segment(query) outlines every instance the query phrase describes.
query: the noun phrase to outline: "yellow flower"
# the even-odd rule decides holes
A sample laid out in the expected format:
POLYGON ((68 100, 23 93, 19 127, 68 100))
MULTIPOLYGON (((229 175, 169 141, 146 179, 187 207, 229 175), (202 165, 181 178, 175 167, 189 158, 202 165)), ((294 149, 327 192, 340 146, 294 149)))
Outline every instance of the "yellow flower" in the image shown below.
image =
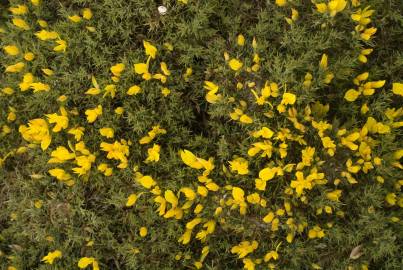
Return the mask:
POLYGON ((156 144, 154 144, 152 148, 150 148, 147 150, 148 154, 148 156, 146 160, 145 161, 146 163, 153 162, 158 162, 160 158, 160 146, 156 144))
POLYGON ((69 174, 64 170, 60 168, 56 168, 48 171, 50 175, 56 178, 57 180, 68 183, 71 179, 72 178, 70 174, 69 174))
POLYGON ((328 65, 328 58, 327 54, 323 54, 321 58, 321 60, 319 64, 319 67, 325 70, 327 69, 328 65))
POLYGON ((297 179, 296 180, 292 180, 290 186, 295 189, 298 196, 299 196, 303 193, 304 189, 312 189, 313 186, 312 181, 314 179, 309 178, 308 176, 306 179, 301 171, 297 171, 295 175, 297 179))
POLYGON ((92 26, 86 26, 86 29, 90 32, 95 32, 96 30, 96 28, 92 26))
POLYGON ((143 47, 144 45, 146 55, 150 56, 153 59, 155 59, 157 51, 157 48, 151 44, 151 43, 144 40, 143 43, 143 47))
POLYGON ((51 124, 55 123, 56 124, 52 130, 54 132, 59 132, 63 129, 65 129, 68 127, 69 119, 67 115, 67 111, 62 107, 60 108, 61 114, 62 115, 55 114, 57 113, 50 114, 46 114, 47 119, 48 117, 48 122, 51 124))
POLYGON ((388 193, 385 198, 386 201, 389 205, 393 205, 392 206, 396 204, 397 200, 397 197, 395 193, 388 193))
POLYGON ((126 204, 127 207, 133 206, 137 200, 138 198, 139 197, 135 194, 131 194, 128 198, 126 204))
POLYGON ((113 173, 113 169, 109 167, 108 166, 106 163, 102 163, 97 167, 98 171, 100 171, 106 176, 111 176, 113 173))
MULTIPOLYGON (((63 102, 64 102, 69 98, 65 95, 62 95, 58 97, 57 100, 57 101, 62 103, 63 102)), ((72 110, 72 114, 76 115, 77 111, 76 110, 72 110)))
POLYGON ((76 141, 80 141, 81 139, 84 134, 84 129, 85 131, 84 127, 75 127, 77 128, 72 128, 68 131, 68 135, 69 134, 73 135, 76 141))
POLYGON ((377 28, 371 27, 372 28, 368 28, 364 30, 365 31, 361 33, 360 36, 363 40, 367 41, 371 39, 372 35, 373 35, 377 32, 377 28))
POLYGON ((274 250, 273 250, 269 252, 264 256, 264 261, 267 262, 271 260, 271 259, 276 260, 278 260, 279 256, 278 252, 274 250))
POLYGON ((35 200, 34 203, 35 208, 39 209, 42 208, 43 202, 42 200, 35 200))
POLYGON ((38 21, 37 19, 37 23, 41 26, 39 27, 46 28, 48 27, 48 24, 45 20, 39 19, 38 21))
POLYGON ((272 211, 268 213, 263 219, 264 222, 267 223, 271 223, 273 220, 275 216, 275 215, 272 211))
POLYGON ((81 21, 81 17, 78 15, 71 15, 73 16, 69 16, 68 19, 73 22, 75 23, 79 23, 81 21))
POLYGON ((24 54, 24 59, 27 61, 32 61, 35 57, 35 56, 32 52, 28 52, 24 54))
POLYGON ((24 67, 25 67, 25 64, 23 62, 19 62, 13 65, 6 66, 5 72, 12 73, 16 73, 21 72, 24 67))
POLYGON ((92 264, 93 268, 93 270, 99 270, 99 266, 95 258, 91 257, 83 257, 79 260, 78 265, 78 267, 81 269, 83 269, 87 267, 92 264))
POLYGON ((114 136, 114 130, 111 128, 110 128, 104 127, 106 128, 101 128, 99 131, 102 137, 103 136, 107 138, 113 138, 114 136))
POLYGON ((336 13, 337 13, 345 9, 347 2, 348 1, 342 0, 333 0, 328 3, 328 7, 330 14, 332 17, 336 15, 336 13))
POLYGON ((93 15, 91 9, 87 8, 84 8, 82 11, 82 15, 84 19, 89 20, 91 19, 93 15))
POLYGON ((259 194, 255 192, 256 193, 253 193, 247 196, 247 198, 246 198, 249 203, 254 204, 259 204, 261 199, 259 194))
POLYGON ((51 135, 50 137, 48 126, 45 120, 41 119, 34 119, 29 121, 28 127, 24 125, 19 126, 19 131, 22 135, 25 140, 34 143, 40 144, 42 149, 42 150, 46 150, 50 144, 51 140, 51 135))
POLYGON ((243 114, 239 119, 240 122, 245 124, 249 124, 253 123, 253 119, 247 115, 245 114, 243 114))
POLYGON ((174 191, 167 189, 169 190, 166 190, 164 194, 165 200, 171 204, 173 209, 174 208, 177 206, 178 206, 178 199, 173 192, 174 191))
POLYGON ((30 28, 30 27, 25 20, 24 20, 20 18, 13 18, 12 21, 13 25, 14 25, 18 28, 22 29, 23 30, 29 30, 30 28))
POLYGON ((363 63, 366 63, 368 59, 367 58, 368 55, 372 53, 373 49, 363 49, 363 51, 362 49, 358 58, 359 61, 363 63))
POLYGON ((243 258, 247 256, 250 252, 251 253, 258 248, 258 242, 256 241, 248 242, 250 241, 243 241, 238 245, 231 248, 231 253, 235 253, 238 254, 239 258, 243 258))
POLYGON ((276 174, 277 171, 276 168, 270 168, 269 167, 262 169, 259 173, 259 178, 263 180, 263 181, 267 181, 273 179, 276 174))
POLYGON ((52 76, 54 73, 54 71, 50 69, 46 68, 42 69, 41 69, 44 74, 48 76, 52 76))
POLYGON ((244 46, 245 42, 245 37, 241 34, 240 33, 237 37, 237 44, 240 46, 244 46))
POLYGON ((261 127, 263 128, 259 130, 252 133, 252 136, 256 138, 262 137, 266 139, 267 139, 271 138, 274 134, 274 132, 270 129, 266 127, 261 127))
POLYGON ((30 0, 31 2, 34 6, 38 6, 40 1, 41 0, 30 0))
POLYGON ((347 2, 344 0, 331 0, 326 6, 326 3, 323 3, 315 4, 318 12, 320 13, 324 13, 328 12, 331 17, 333 17, 339 12, 345 9, 347 2))
POLYGON ((102 111, 103 111, 102 105, 98 105, 96 108, 92 109, 88 109, 85 111, 85 115, 87 115, 87 120, 89 123, 93 123, 98 117, 98 116, 102 115, 102 111))
POLYGON ((13 89, 9 87, 6 87, 4 88, 0 91, 3 91, 1 92, 7 95, 11 95, 15 92, 14 91, 13 89))
POLYGON ((39 39, 43 41, 52 40, 59 38, 59 34, 57 32, 53 31, 48 31, 43 29, 40 31, 35 33, 35 36, 39 39))
POLYGON ((352 89, 350 89, 345 93, 344 98, 345 99, 350 102, 353 102, 354 101, 361 95, 359 91, 352 89))
POLYGON ((206 97, 206 100, 210 103, 215 103, 219 100, 221 96, 216 94, 218 92, 219 88, 219 86, 214 83, 210 81, 204 81, 204 88, 209 91, 208 92, 205 97, 206 97))
POLYGON ((146 136, 140 139, 139 142, 141 144, 147 144, 151 142, 157 135, 161 134, 165 134, 166 132, 166 130, 161 128, 160 127, 158 124, 157 126, 153 126, 151 131, 149 133, 148 131, 148 136, 146 136))
POLYGON ((373 14, 375 10, 369 10, 370 6, 368 6, 363 9, 358 9, 356 12, 351 15, 352 20, 353 20, 359 23, 360 26, 364 26, 370 23, 372 19, 368 18, 373 14))
POLYGON ((51 159, 47 162, 50 163, 63 163, 68 160, 74 159, 77 156, 73 153, 70 153, 67 148, 66 148, 62 146, 58 146, 55 150, 51 152, 51 159))
POLYGON ((112 99, 113 98, 114 98, 116 94, 116 85, 114 84, 109 84, 105 86, 104 91, 105 89, 104 93, 105 92, 103 96, 103 97, 107 97, 105 96, 110 95, 112 99))
MULTIPOLYGON (((191 229, 186 229, 185 233, 179 238, 178 242, 180 242, 185 245, 189 243, 191 239, 191 235, 192 231, 191 229)), ((186 1, 184 0, 179 0, 182 1, 186 1)))
MULTIPOLYGON (((96 158, 95 156, 89 153, 90 152, 86 149, 82 149, 81 153, 82 152, 88 152, 81 156, 77 156, 75 160, 77 165, 79 166, 72 169, 74 172, 75 173, 79 175, 84 175, 88 173, 88 172, 91 168, 92 163, 94 163, 96 158)), ((76 144, 76 148, 77 151, 81 151, 77 147, 78 144, 76 144)))
POLYGON ((235 202, 240 203, 245 201, 244 194, 244 193, 243 189, 242 189, 238 187, 234 187, 232 188, 232 192, 233 200, 234 198, 235 202))
POLYGON ((138 85, 134 85, 130 87, 126 93, 128 94, 126 95, 135 95, 141 92, 142 90, 138 85))
POLYGON ((168 76, 172 74, 171 73, 168 68, 166 63, 165 62, 161 62, 160 65, 160 67, 162 71, 164 74, 164 75, 168 76))
POLYGON ((312 230, 311 228, 308 233, 308 237, 311 239, 316 238, 323 238, 325 235, 324 231, 318 226, 314 226, 312 230))
POLYGON ((49 252, 47 255, 43 257, 41 261, 42 261, 48 264, 53 264, 53 263, 55 259, 63 257, 62 256, 62 252, 60 250, 56 250, 52 252, 49 252))
POLYGON ((134 70, 136 74, 146 74, 150 73, 148 71, 148 63, 136 63, 138 64, 134 64, 134 70))
POLYGON ((14 6, 9 8, 10 12, 14 15, 23 15, 27 13, 28 11, 28 10, 27 6, 23 5, 16 5, 18 6, 14 6))
POLYGON ((201 195, 203 197, 207 197, 208 193, 208 189, 203 186, 198 186, 197 189, 197 193, 201 195))
POLYGON ((193 72, 192 68, 187 68, 184 75, 183 76, 186 82, 190 81, 189 80, 190 75, 191 76, 193 72))
POLYGON ((30 84, 30 88, 34 89, 33 90, 33 94, 34 93, 38 92, 43 91, 47 92, 50 91, 50 86, 47 84, 46 84, 39 82, 35 82, 37 83, 32 83, 30 84))
POLYGON ((17 46, 13 45, 6 45, 8 46, 3 46, 3 49, 7 55, 14 56, 18 55, 20 51, 19 50, 17 46))
POLYGON ((281 104, 286 105, 291 104, 289 105, 293 105, 295 103, 296 99, 296 95, 291 93, 284 93, 282 99, 281 104))
POLYGON ((124 71, 125 67, 126 66, 122 63, 119 63, 115 65, 110 68, 110 70, 114 76, 120 77, 122 72, 124 71))
POLYGON ((287 0, 275 0, 275 4, 281 7, 285 6, 287 4, 287 0))
POLYGON ((101 142, 100 146, 102 151, 108 152, 107 153, 107 158, 110 159, 114 159, 120 161, 120 163, 117 168, 126 168, 128 162, 127 157, 129 154, 129 146, 128 146, 126 141, 125 140, 121 140, 121 142, 116 141, 112 144, 104 142, 101 142))
POLYGON ((64 40, 63 40, 60 39, 55 41, 58 45, 53 48, 54 51, 59 52, 65 52, 67 47, 67 42, 64 40))
POLYGON ((165 87, 163 88, 162 88, 161 92, 163 96, 167 97, 171 92, 171 90, 165 87))
POLYGON ((201 162, 199 160, 193 153, 188 150, 184 149, 186 150, 180 151, 180 155, 183 162, 188 166, 195 169, 199 169, 203 168, 203 166, 201 162))
POLYGON ((397 95, 403 96, 403 83, 393 83, 392 88, 392 92, 397 95))
POLYGON ((150 176, 142 176, 137 179, 137 180, 142 186, 148 189, 150 189, 157 184, 154 179, 150 176))
POLYGON ((192 201, 196 198, 196 194, 193 189, 186 187, 184 187, 180 189, 180 193, 181 191, 185 196, 187 200, 192 201))
POLYGON ((291 18, 294 22, 295 21, 299 18, 299 14, 297 10, 293 8, 290 10, 292 11, 291 18))
POLYGON ((329 200, 333 201, 338 202, 340 197, 342 193, 342 190, 335 190, 331 192, 328 192, 326 195, 326 196, 329 200))
POLYGON ((249 173, 248 166, 248 161, 243 158, 237 158, 232 161, 229 162, 230 164, 231 171, 234 171, 241 175, 244 175, 249 173))
POLYGON ((237 71, 242 68, 243 64, 242 62, 237 59, 232 59, 229 61, 229 65, 232 70, 237 71))
POLYGON ((10 106, 10 110, 11 110, 8 115, 7 117, 7 121, 10 122, 14 122, 16 120, 17 116, 15 112, 15 109, 11 107, 10 106))
POLYGON ((139 232, 140 236, 144 238, 147 234, 148 232, 147 228, 145 227, 141 227, 139 232))

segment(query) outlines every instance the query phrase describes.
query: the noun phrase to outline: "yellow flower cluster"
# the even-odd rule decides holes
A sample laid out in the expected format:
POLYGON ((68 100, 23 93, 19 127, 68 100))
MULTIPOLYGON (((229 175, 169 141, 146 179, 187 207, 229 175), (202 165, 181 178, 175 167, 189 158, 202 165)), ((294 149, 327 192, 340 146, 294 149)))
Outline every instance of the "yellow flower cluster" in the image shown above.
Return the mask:
MULTIPOLYGON (((203 158, 207 152, 196 152, 191 145, 181 145, 179 150, 166 145, 171 131, 167 123, 142 123, 143 128, 133 142, 126 137, 120 126, 115 126, 108 120, 113 117, 122 121, 130 118, 125 104, 114 107, 109 115, 110 101, 120 101, 121 94, 133 100, 149 90, 149 83, 156 83, 164 98, 176 91, 169 83, 179 78, 183 82, 191 84, 193 69, 187 66, 179 77, 175 66, 159 60, 163 53, 149 41, 143 40, 141 50, 147 58, 134 63, 133 70, 127 70, 128 61, 108 65, 107 78, 97 78, 89 73, 87 79, 91 87, 81 94, 90 101, 82 110, 71 106, 66 95, 57 97, 58 111, 53 110, 18 126, 24 144, 0 158, 0 166, 11 156, 40 148, 48 161, 47 173, 69 188, 81 177, 87 180, 92 173, 109 178, 119 170, 133 177, 133 186, 122 205, 128 208, 135 208, 137 204, 151 202, 159 216, 178 224, 181 235, 176 241, 185 246, 196 240, 203 246, 193 266, 199 270, 210 252, 209 240, 219 225, 223 231, 230 230, 240 235, 246 229, 241 223, 234 225, 237 218, 250 219, 270 235, 270 248, 261 252, 259 242, 250 234, 248 239, 232 246, 230 252, 242 260, 245 269, 251 270, 261 264, 274 269, 280 258, 280 244, 293 242, 295 238, 318 240, 326 237, 333 223, 309 222, 298 215, 300 210, 311 207, 315 215, 344 217, 340 205, 346 195, 344 191, 372 172, 378 184, 383 184, 385 180, 379 167, 388 162, 378 148, 380 140, 402 126, 403 108, 387 108, 383 115, 369 116, 370 102, 367 98, 383 90, 387 80, 369 79, 369 72, 362 73, 352 79, 353 88, 346 91, 341 102, 364 102, 359 110, 365 124, 331 122, 327 116, 331 105, 304 101, 305 96, 319 85, 331 89, 338 75, 329 55, 321 51, 317 54, 312 68, 303 71, 297 83, 271 79, 264 70, 271 60, 261 58, 260 44, 254 37, 249 43, 243 34, 237 34, 234 52, 224 52, 221 68, 201 80, 199 86, 204 96, 204 105, 226 120, 242 140, 235 142, 239 147, 231 149, 229 158, 210 156, 203 158), (160 172, 169 152, 173 152, 189 181, 174 187, 166 185, 160 172), (128 84, 129 88, 121 89, 127 74, 134 74, 140 82, 128 84), (309 204, 317 198, 323 201, 319 206, 309 204), (95 134, 102 139, 96 143, 92 138, 95 134), (132 158, 136 152, 141 154, 137 161, 132 158)), ((13 62, 5 67, 5 76, 18 76, 18 88, 27 95, 30 88, 35 95, 52 93, 54 86, 50 80, 57 72, 45 67, 39 67, 39 74, 31 67, 37 56, 25 50, 18 44, 3 45, 3 51, 13 62)), ((32 34, 39 40, 40 46, 52 46, 51 54, 65 53, 68 47, 62 33, 55 32, 44 20, 37 20, 40 30, 32 34)), ((366 44, 376 32, 376 28, 368 26, 374 11, 367 7, 355 9, 351 16, 359 42, 366 44)), ((28 6, 20 4, 10 8, 12 25, 20 31, 27 32, 37 28, 30 19, 28 6)), ((328 20, 335 20, 346 9, 347 0, 333 0, 315 4, 318 15, 328 20)), ((76 27, 84 25, 90 33, 97 30, 89 24, 94 15, 90 9, 84 8, 81 12, 67 17, 68 22, 76 27)), ((290 18, 286 17, 287 27, 294 27, 299 21, 299 14, 290 1, 276 0, 274 4, 292 14, 290 18)), ((401 179, 393 187, 396 191, 387 193, 384 199, 389 207, 403 207, 403 198, 399 192, 403 184, 401 179)), ((6 123, 1 130, 1 136, 6 136, 12 132, 11 126, 18 122, 18 108, 9 105, 7 109, 6 123)), ((93 257, 83 257, 77 262, 80 270, 91 266, 95 270, 99 269, 99 262, 93 257)), ((373 49, 366 46, 355 52, 362 68, 368 61, 373 49)), ((63 258, 61 250, 54 250, 42 258, 43 263, 52 264, 63 258)), ((403 155, 401 148, 388 157, 395 168, 403 169, 400 159, 403 155)), ((136 232, 145 241, 154 231, 142 225, 136 232)), ((403 83, 394 82, 392 86, 392 94, 403 96, 403 83)), ((0 94, 8 97, 17 94, 12 87, 3 87, 0 94)), ((167 42, 162 50, 173 51, 173 46, 167 42)), ((42 207, 42 200, 36 200, 34 205, 38 209, 42 207)), ((133 248, 133 254, 140 253, 139 249, 133 248)), ((32 5, 37 6, 40 2, 32 0, 32 5)), ((183 254, 178 254, 175 259, 180 260, 183 254)), ((354 9, 360 5, 355 0, 354 9)), ((88 238, 88 247, 93 245, 88 238)))

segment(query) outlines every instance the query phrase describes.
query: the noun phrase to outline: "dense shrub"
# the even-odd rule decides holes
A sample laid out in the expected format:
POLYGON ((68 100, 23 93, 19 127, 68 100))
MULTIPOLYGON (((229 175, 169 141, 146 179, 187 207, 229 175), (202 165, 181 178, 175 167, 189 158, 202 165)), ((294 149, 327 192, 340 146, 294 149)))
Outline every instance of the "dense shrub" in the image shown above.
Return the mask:
POLYGON ((215 0, 98 0, 2 1, 1 25, 0 136, 0 269, 7 269, 193 269, 401 269, 402 192, 402 78, 403 6, 401 1, 370 0, 366 1, 244 0, 221 1, 215 0))

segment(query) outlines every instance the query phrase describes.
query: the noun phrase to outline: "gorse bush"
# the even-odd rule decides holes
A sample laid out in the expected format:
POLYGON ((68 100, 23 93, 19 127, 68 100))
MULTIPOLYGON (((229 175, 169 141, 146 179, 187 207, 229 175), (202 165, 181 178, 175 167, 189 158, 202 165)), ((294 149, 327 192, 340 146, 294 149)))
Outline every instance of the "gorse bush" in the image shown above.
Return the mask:
POLYGON ((401 47, 403 40, 403 6, 401 1, 359 0, 288 1, 148 0, 50 0, 2 1, 0 33, 1 40, 0 121, 0 269, 34 269, 330 269, 401 269, 402 227, 402 132, 403 58, 401 47))

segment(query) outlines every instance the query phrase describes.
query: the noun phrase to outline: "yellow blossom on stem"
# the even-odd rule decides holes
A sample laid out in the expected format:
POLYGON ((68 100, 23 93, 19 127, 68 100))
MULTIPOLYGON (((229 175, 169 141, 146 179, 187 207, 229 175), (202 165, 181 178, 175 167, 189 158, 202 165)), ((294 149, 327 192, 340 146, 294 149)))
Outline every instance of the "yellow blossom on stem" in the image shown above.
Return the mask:
POLYGON ((3 46, 3 49, 7 55, 14 56, 18 55, 20 52, 19 48, 17 46, 13 45, 6 45, 8 46, 3 46))
POLYGON ((41 119, 34 119, 29 121, 28 126, 22 125, 19 127, 19 131, 22 135, 25 140, 29 142, 35 143, 41 145, 42 150, 46 150, 50 144, 51 140, 51 137, 49 131, 48 126, 45 120, 41 119))
POLYGON ((249 173, 248 166, 248 161, 243 158, 237 158, 232 161, 229 162, 231 170, 236 172, 241 175, 244 175, 249 173))
POLYGON ((242 68, 243 64, 240 60, 236 59, 231 59, 228 64, 229 64, 230 68, 235 71, 237 71, 242 68))
POLYGON ((20 18, 16 17, 17 18, 13 18, 12 21, 13 25, 14 25, 18 28, 24 30, 29 30, 30 28, 30 27, 26 21, 20 18))
POLYGON ((45 256, 43 257, 41 261, 42 261, 48 264, 53 264, 54 260, 59 258, 59 260, 62 256, 62 252, 60 250, 56 250, 52 252, 50 252, 45 256))
POLYGON ((235 254, 239 254, 238 255, 239 258, 243 258, 247 256, 247 255, 251 253, 258 248, 259 245, 257 241, 251 241, 253 242, 245 241, 241 242, 240 244, 231 248, 231 253, 235 254))
POLYGON ((149 42, 148 42, 144 40, 143 43, 143 47, 144 45, 146 55, 150 56, 153 59, 155 59, 157 51, 157 48, 149 42))
POLYGON ((98 117, 98 116, 102 115, 102 111, 103 111, 102 105, 98 105, 96 108, 92 109, 88 109, 85 111, 85 115, 87 115, 87 120, 89 123, 93 123, 98 117))
POLYGON ((102 137, 103 136, 107 138, 113 138, 114 136, 114 130, 112 128, 104 127, 105 128, 101 128, 99 131, 102 137))
POLYGON ((148 155, 146 160, 145 161, 146 163, 153 162, 158 162, 160 158, 160 146, 156 144, 154 144, 153 147, 148 149, 147 151, 148 155))

